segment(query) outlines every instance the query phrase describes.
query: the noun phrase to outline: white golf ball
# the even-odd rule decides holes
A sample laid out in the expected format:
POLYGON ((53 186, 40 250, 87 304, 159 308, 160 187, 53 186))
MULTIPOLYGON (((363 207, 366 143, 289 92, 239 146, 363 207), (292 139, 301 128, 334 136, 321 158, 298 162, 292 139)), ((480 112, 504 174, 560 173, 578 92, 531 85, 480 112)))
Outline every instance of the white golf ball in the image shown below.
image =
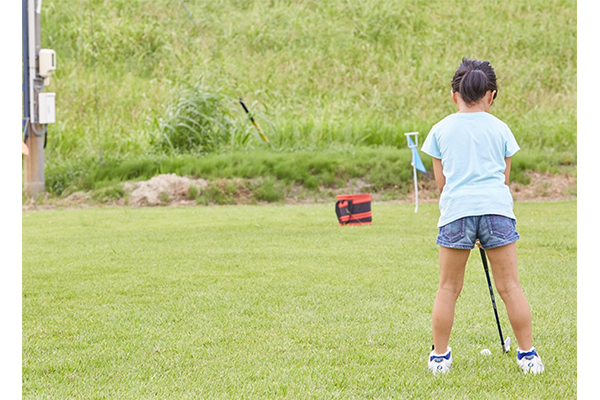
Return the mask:
POLYGON ((488 349, 483 349, 480 353, 485 356, 491 355, 491 351, 488 349))

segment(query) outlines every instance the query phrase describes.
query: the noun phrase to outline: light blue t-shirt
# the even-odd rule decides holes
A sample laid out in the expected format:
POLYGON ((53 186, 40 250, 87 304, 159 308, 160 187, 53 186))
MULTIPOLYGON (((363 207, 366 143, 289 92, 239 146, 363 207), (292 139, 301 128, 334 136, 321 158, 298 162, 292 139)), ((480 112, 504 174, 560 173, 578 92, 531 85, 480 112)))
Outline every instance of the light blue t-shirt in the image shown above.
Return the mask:
POLYGON ((448 116, 433 126, 420 150, 431 156, 441 160, 446 181, 439 202, 440 214, 438 228, 462 217, 490 214, 501 215, 516 219, 513 210, 513 200, 509 188, 505 183, 505 157, 511 157, 520 149, 509 127, 503 122, 488 112, 478 112, 474 113, 456 113, 448 116))

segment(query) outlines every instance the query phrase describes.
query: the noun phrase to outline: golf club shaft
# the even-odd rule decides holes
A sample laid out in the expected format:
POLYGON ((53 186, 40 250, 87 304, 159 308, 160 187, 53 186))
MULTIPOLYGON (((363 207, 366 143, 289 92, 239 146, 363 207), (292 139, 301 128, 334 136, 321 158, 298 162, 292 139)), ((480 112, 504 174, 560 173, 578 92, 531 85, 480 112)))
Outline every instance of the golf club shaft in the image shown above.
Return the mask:
POLYGON ((269 141, 262 131, 262 130, 245 104, 241 98, 239 98, 239 101, 245 111, 249 117, 250 120, 257 130, 260 136, 265 142, 269 143, 269 141))
POLYGON ((498 329, 502 347, 503 352, 506 352, 505 345, 498 314, 492 285, 489 272, 486 254, 484 249, 480 246, 480 252, 488 285, 489 290, 494 311, 496 321, 498 329))

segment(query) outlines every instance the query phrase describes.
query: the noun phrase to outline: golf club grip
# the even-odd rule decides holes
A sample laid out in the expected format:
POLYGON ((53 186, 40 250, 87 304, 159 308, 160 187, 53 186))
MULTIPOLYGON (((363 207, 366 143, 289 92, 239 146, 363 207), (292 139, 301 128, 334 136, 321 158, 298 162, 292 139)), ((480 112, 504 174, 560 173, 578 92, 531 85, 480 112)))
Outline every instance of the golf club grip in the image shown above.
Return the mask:
MULTIPOLYGON (((482 261, 483 265, 486 272, 488 271, 488 267, 486 254, 484 249, 481 247, 479 248, 482 261)), ((489 278, 488 281, 489 283, 489 278)))
POLYGON ((260 131, 260 128, 258 127, 256 122, 252 115, 249 111, 247 107, 244 102, 240 99, 240 103, 249 117, 249 118, 256 128, 260 131))
POLYGON ((494 312, 495 317, 498 329, 502 347, 503 351, 505 351, 504 340, 502 332, 498 314, 494 296, 493 289, 490 276, 489 271, 486 254, 484 249, 480 246, 480 253, 485 272, 489 290, 494 312))
POLYGON ((240 97, 239 101, 240 103, 244 109, 246 113, 249 113, 249 111, 242 99, 240 97))

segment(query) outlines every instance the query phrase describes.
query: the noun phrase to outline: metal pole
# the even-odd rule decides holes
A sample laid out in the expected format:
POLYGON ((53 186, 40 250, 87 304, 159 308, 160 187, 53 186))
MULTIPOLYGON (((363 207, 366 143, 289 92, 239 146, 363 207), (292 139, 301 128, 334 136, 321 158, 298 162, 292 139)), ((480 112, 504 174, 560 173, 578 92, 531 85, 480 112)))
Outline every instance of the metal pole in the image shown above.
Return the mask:
POLYGON ((39 51, 38 44, 38 34, 39 30, 36 23, 35 12, 35 0, 28 0, 27 9, 28 33, 28 48, 29 52, 28 57, 29 78, 30 100, 30 122, 35 122, 36 120, 35 105, 36 101, 35 97, 34 82, 36 75, 36 57, 39 51))
POLYGON ((36 9, 36 0, 26 0, 28 4, 24 5, 26 9, 28 56, 28 94, 27 99, 29 104, 24 106, 29 108, 27 127, 28 133, 28 140, 29 154, 24 157, 24 188, 26 193, 33 197, 37 196, 45 191, 44 162, 44 135, 46 126, 36 123, 38 120, 37 112, 38 96, 43 89, 43 79, 37 74, 37 56, 41 47, 41 38, 39 4, 36 9))
POLYGON ((409 132, 405 134, 407 140, 407 144, 411 152, 412 159, 411 160, 411 164, 413 167, 413 176, 415 192, 415 213, 419 212, 418 211, 418 192, 417 173, 415 153, 416 149, 418 146, 418 132, 409 132), (411 138, 414 134, 415 138, 414 143, 411 138))
POLYGON ((415 191, 415 211, 413 212, 417 213, 418 211, 418 190, 417 175, 417 171, 416 166, 413 166, 413 175, 415 191))
POLYGON ((28 126, 30 111, 30 103, 29 92, 30 88, 29 81, 29 47, 28 43, 27 2, 29 0, 22 0, 22 68, 23 72, 22 81, 23 105, 23 114, 22 129, 25 133, 28 126))
POLYGON ((500 322, 495 300, 493 289, 490 277, 489 271, 486 254, 485 250, 481 246, 479 249, 487 281, 494 312, 495 317, 500 338, 501 342, 502 349, 504 352, 508 352, 506 349, 505 342, 501 328, 500 322))

